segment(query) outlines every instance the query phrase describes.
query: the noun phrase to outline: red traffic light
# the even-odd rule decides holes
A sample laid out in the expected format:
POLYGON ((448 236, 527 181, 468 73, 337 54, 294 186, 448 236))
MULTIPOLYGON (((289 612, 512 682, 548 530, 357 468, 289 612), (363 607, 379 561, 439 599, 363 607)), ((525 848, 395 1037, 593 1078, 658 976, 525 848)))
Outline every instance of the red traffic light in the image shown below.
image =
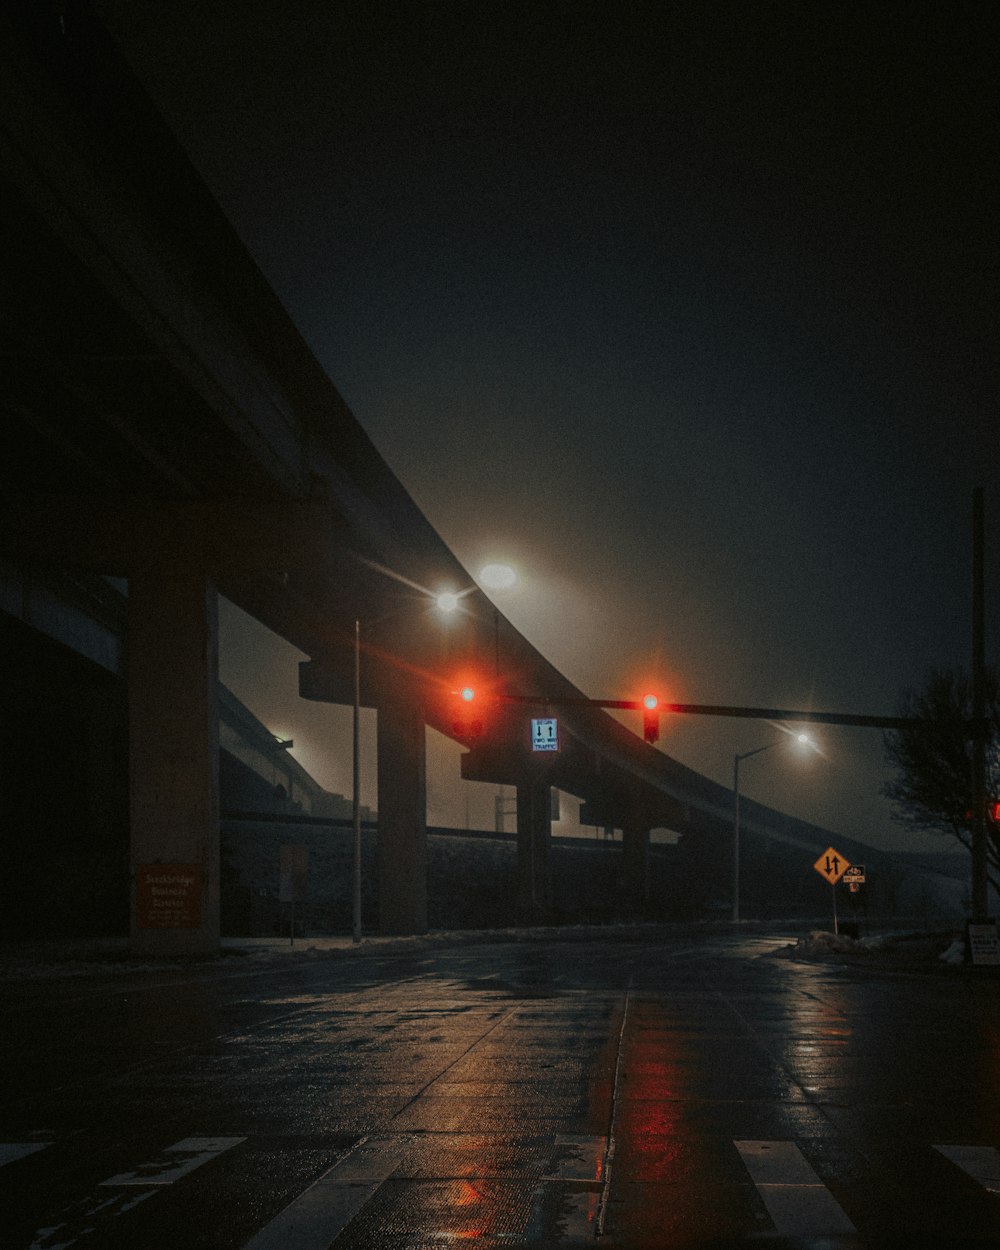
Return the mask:
POLYGON ((993 823, 1000 824, 1000 801, 991 801, 988 807, 988 816, 993 823))
POLYGON ((657 696, 653 694, 645 694, 641 700, 643 707, 643 735, 646 742, 653 745, 659 738, 659 716, 656 710, 659 701, 657 696))
POLYGON ((480 737, 484 731, 484 724, 481 707, 482 699, 473 686, 466 685, 452 692, 451 729, 455 737, 468 740, 480 737))

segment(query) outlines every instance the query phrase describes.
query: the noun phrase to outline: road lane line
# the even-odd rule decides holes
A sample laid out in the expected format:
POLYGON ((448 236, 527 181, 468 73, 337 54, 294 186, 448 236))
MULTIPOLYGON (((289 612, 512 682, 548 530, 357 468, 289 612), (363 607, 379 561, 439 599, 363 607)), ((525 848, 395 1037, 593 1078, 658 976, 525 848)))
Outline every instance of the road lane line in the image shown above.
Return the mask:
POLYGON ((813 1170, 795 1143, 791 1141, 763 1141, 735 1140, 735 1145, 764 1203, 778 1233, 791 1236, 847 1234, 856 1231, 853 1224, 813 1170))
POLYGON ((385 1180, 397 1169, 402 1157, 402 1149, 409 1138, 399 1136, 386 1138, 365 1138, 343 1159, 334 1164, 247 1242, 241 1250, 328 1250, 329 1245, 363 1208, 385 1180))
POLYGON ((603 1183, 597 1215, 596 1234, 600 1238, 604 1235, 608 1206, 610 1199, 613 1163, 616 1150, 616 1141, 614 1133, 623 1050, 623 1043, 629 1010, 632 979, 630 975, 624 996, 622 1019, 616 1046, 616 1057, 611 1096, 611 1103, 607 1141, 607 1149, 605 1154, 603 1183))
POLYGON ((991 1194, 1000 1195, 1000 1151, 993 1147, 987 1146, 935 1145, 935 1149, 977 1182, 991 1194))
POLYGON ((46 1141, 33 1143, 0 1143, 0 1167, 16 1161, 31 1154, 44 1149, 53 1143, 46 1141))

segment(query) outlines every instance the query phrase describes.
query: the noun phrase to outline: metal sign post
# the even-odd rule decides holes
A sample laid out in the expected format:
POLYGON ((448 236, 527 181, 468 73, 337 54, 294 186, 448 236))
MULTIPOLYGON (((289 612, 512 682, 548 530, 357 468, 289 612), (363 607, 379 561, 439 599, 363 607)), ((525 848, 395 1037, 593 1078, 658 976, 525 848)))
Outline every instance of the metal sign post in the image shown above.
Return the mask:
POLYGON ((309 851, 307 846, 300 844, 281 844, 280 852, 279 902, 290 902, 290 945, 294 945, 295 927, 295 905, 297 901, 304 898, 308 867, 309 851))
POLYGON ((839 928, 837 911, 836 884, 851 867, 850 862, 831 846, 821 855, 813 865, 814 869, 830 883, 832 892, 834 932, 835 936, 839 935, 839 928))

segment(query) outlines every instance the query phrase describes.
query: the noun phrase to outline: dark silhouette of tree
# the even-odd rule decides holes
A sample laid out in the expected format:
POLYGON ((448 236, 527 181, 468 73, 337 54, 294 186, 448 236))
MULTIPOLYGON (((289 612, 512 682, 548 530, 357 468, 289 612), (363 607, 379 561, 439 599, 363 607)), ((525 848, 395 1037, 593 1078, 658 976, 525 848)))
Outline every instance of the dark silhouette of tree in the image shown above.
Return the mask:
MULTIPOLYGON (((899 774, 882 788, 893 804, 893 818, 910 829, 941 833, 956 838, 963 847, 971 850, 973 822, 972 803, 972 749, 969 726, 972 713, 971 681, 961 669, 936 669, 929 672, 922 687, 906 691, 901 699, 899 715, 917 719, 918 725, 888 732, 885 736, 886 756, 899 774)), ((996 673, 987 671, 985 691, 989 734, 986 751, 986 789, 991 811, 1000 797, 1000 701, 996 673)), ((1000 890, 1000 825, 990 818, 987 823, 988 876, 994 888, 1000 890)))

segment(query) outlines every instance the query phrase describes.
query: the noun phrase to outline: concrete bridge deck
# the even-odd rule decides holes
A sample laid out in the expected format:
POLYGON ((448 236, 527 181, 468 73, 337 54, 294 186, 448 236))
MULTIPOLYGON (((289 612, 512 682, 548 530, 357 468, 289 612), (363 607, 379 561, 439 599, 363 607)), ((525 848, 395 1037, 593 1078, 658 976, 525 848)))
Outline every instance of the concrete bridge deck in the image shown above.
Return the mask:
MULTIPOLYGON (((455 673, 501 660, 500 690, 566 700, 583 695, 484 598, 385 463, 316 361, 96 19, 80 5, 64 30, 47 6, 15 5, 0 18, 0 231, 4 240, 0 347, 5 363, 5 453, 0 463, 0 525, 5 611, 29 628, 57 631, 67 611, 40 596, 55 578, 92 578, 89 605, 73 607, 97 620, 102 576, 127 578, 127 631, 107 663, 127 676, 133 945, 136 951, 163 954, 216 949, 219 939, 216 596, 221 593, 312 657, 301 675, 305 697, 350 702, 355 620, 363 620, 362 702, 378 708, 380 891, 383 931, 411 933, 426 929, 424 726, 450 732, 448 697, 455 673), (429 592, 446 584, 468 592, 458 626, 444 632, 426 610, 429 592)), ((465 759, 464 776, 517 785, 521 911, 527 917, 544 917, 548 900, 549 787, 555 785, 584 799, 597 820, 624 828, 628 879, 638 898, 645 888, 650 828, 711 831, 728 821, 729 793, 649 746, 604 712, 580 706, 560 714, 563 750, 543 764, 523 749, 522 723, 501 717, 465 759)), ((768 824, 771 814, 748 808, 743 821, 768 824)))

